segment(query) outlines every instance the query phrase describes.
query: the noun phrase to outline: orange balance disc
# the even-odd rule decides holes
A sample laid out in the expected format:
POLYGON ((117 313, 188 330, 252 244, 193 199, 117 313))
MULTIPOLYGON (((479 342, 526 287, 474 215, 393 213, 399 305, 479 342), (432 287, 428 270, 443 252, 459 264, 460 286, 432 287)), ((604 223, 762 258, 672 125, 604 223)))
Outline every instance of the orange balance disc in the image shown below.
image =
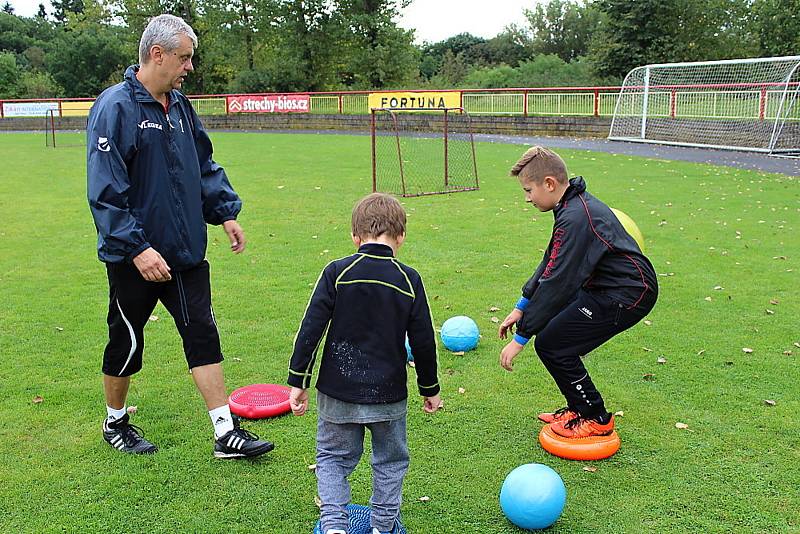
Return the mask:
POLYGON ((236 389, 232 392, 228 401, 232 413, 248 419, 257 419, 281 415, 290 411, 289 394, 290 388, 282 385, 274 384, 253 384, 236 389))
POLYGON ((572 460, 598 460, 610 457, 616 453, 620 446, 620 439, 615 430, 608 436, 595 436, 584 438, 570 439, 562 437, 553 432, 550 425, 546 425, 539 434, 539 442, 547 452, 562 458, 572 460))

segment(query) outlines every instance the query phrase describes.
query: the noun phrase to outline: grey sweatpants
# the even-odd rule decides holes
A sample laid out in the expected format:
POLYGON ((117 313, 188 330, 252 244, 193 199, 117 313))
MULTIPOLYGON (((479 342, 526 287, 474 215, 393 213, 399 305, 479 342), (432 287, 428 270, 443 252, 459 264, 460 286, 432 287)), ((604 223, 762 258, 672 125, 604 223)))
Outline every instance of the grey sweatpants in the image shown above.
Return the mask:
POLYGON ((317 438, 317 469, 318 493, 321 500, 321 529, 324 534, 329 529, 340 529, 347 532, 349 526, 346 505, 350 502, 351 494, 348 478, 362 457, 365 428, 370 430, 372 446, 371 464, 373 473, 373 492, 370 500, 371 512, 371 526, 382 532, 391 531, 398 516, 402 499, 402 483, 409 465, 409 455, 407 446, 405 417, 391 421, 367 423, 334 423, 326 421, 320 417, 318 421, 317 438))

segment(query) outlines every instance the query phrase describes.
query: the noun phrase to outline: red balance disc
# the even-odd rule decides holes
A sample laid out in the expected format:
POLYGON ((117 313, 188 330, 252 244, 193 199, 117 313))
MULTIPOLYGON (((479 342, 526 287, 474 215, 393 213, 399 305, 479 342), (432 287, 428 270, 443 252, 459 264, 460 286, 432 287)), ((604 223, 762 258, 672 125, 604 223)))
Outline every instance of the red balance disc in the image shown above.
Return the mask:
POLYGON ((547 452, 562 458, 572 460, 598 460, 610 457, 617 452, 620 446, 620 439, 615 430, 608 436, 594 436, 583 438, 565 438, 553 432, 550 425, 546 425, 539 434, 539 442, 547 452))
POLYGON ((232 413, 248 419, 257 419, 281 415, 290 411, 289 395, 290 387, 276 384, 252 384, 234 390, 229 397, 228 402, 232 413))

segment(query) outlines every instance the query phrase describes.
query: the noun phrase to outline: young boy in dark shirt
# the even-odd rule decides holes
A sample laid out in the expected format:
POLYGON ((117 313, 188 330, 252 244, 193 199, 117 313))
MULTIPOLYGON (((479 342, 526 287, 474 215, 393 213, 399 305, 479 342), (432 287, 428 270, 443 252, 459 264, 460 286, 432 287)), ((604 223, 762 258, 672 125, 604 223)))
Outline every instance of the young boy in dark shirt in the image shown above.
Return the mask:
POLYGON ((353 210, 351 238, 358 250, 355 254, 329 263, 320 275, 296 337, 289 370, 290 402, 294 415, 304 415, 308 406, 308 391, 318 348, 323 337, 325 341, 316 384, 319 416, 317 430, 317 465, 318 493, 321 500, 321 531, 326 534, 347 534, 349 525, 346 506, 350 500, 350 487, 347 479, 361 459, 365 428, 370 429, 372 445, 373 492, 371 500, 371 525, 375 534, 400 532, 399 512, 402 494, 402 483, 409 464, 406 434, 407 388, 405 335, 415 357, 418 389, 426 412, 433 413, 441 407, 438 382, 436 345, 431 315, 421 278, 415 270, 397 261, 395 255, 405 239, 406 214, 396 198, 375 192, 361 200, 353 210))
POLYGON ((558 154, 538 146, 528 150, 511 170, 511 175, 517 177, 525 193, 525 199, 542 212, 553 211, 554 221, 552 237, 540 265, 522 289, 522 296, 514 309, 500 325, 499 337, 505 339, 516 324, 516 333, 501 353, 500 364, 511 372, 513 359, 520 353, 531 338, 535 336, 534 348, 566 400, 567 406, 554 412, 540 414, 539 419, 551 425, 553 432, 568 439, 610 434, 614 428, 614 417, 606 409, 603 399, 589 376, 581 358, 616 335, 637 323, 650 312, 656 302, 658 289, 653 266, 607 205, 588 193, 584 179, 578 176, 568 181, 566 165, 558 154))

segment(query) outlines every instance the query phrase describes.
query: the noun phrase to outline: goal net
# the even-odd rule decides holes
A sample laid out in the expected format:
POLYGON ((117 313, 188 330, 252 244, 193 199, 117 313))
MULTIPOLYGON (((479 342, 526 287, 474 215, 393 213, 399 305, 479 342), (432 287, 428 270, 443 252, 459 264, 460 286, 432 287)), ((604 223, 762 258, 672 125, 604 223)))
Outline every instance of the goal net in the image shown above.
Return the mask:
POLYGON ((655 64, 635 68, 628 73, 619 94, 608 139, 619 140, 777 153, 800 153, 800 105, 797 94, 800 89, 800 56, 685 63, 655 64))
POLYGON ((469 115, 461 108, 446 108, 435 110, 376 108, 371 110, 371 126, 373 191, 390 193, 406 197, 474 190, 479 189, 473 134, 469 115))
POLYGON ((70 110, 65 107, 61 109, 48 109, 45 118, 45 139, 47 147, 57 148, 68 147, 81 147, 86 145, 86 134, 88 109, 70 110))

